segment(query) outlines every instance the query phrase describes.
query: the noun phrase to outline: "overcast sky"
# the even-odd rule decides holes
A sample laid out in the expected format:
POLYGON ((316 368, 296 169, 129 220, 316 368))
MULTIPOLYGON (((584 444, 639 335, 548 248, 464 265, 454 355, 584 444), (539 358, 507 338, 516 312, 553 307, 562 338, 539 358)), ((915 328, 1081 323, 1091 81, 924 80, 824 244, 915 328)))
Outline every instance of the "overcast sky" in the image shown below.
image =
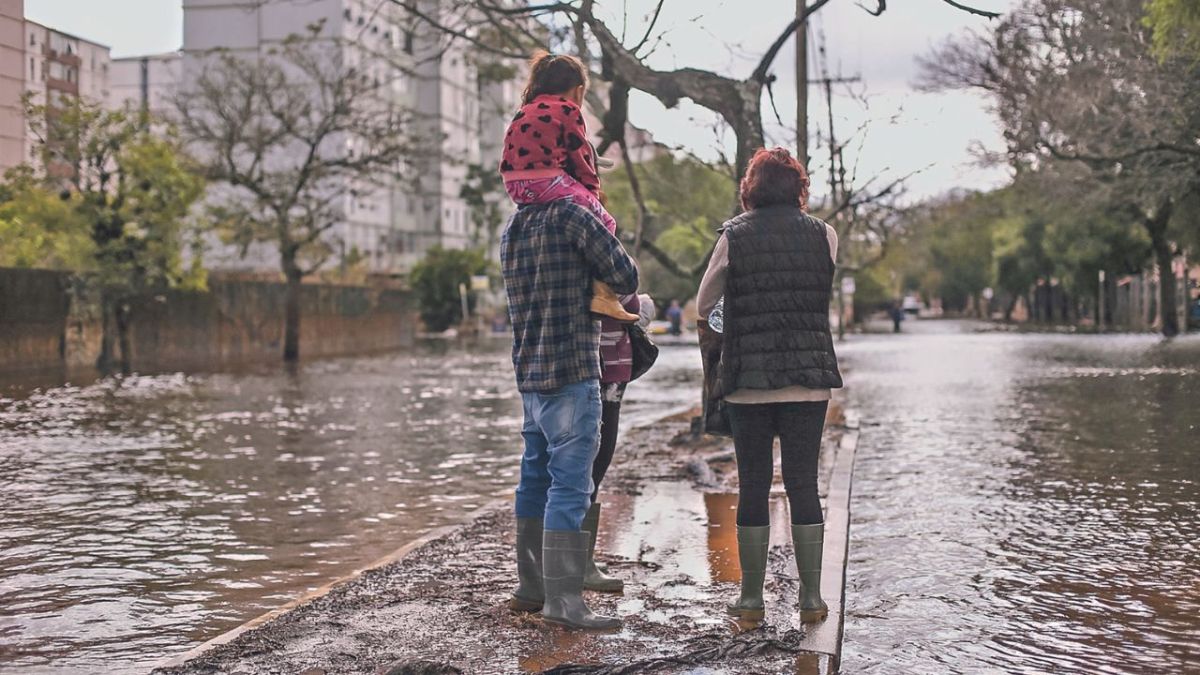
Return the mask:
MULTIPOLYGON (((866 125, 865 135, 846 155, 848 165, 857 160, 859 177, 878 175, 880 181, 924 168, 908 182, 913 197, 934 195, 955 187, 988 188, 1005 181, 1004 169, 977 167, 970 149, 976 143, 999 148, 1000 134, 983 100, 965 93, 921 94, 911 88, 918 71, 915 58, 951 36, 973 29, 986 30, 987 20, 954 9, 939 0, 906 0, 892 3, 882 17, 871 17, 851 0, 833 0, 812 20, 810 47, 813 51, 823 35, 828 56, 824 61, 831 76, 859 76, 870 108, 842 92, 835 92, 835 131, 840 138, 866 125)), ((694 66, 745 78, 795 9, 793 0, 667 0, 660 25, 665 39, 650 60, 658 68, 694 66)), ((182 40, 182 0, 25 0, 28 18, 109 45, 116 57, 164 52, 179 48, 182 40)), ((710 127, 713 115, 689 105, 668 112, 648 96, 637 96, 632 104, 631 121, 652 131, 661 142, 684 146, 702 156, 713 156, 717 145, 710 127)), ((794 51, 790 44, 773 66, 779 79, 775 102, 785 124, 795 124, 794 51)), ((627 3, 631 16, 629 34, 636 34, 641 15, 654 5, 653 0, 600 0, 599 4, 617 12, 627 3)), ((825 183, 827 155, 813 148, 814 190, 825 183)), ((818 90, 810 97, 810 115, 826 127, 825 100, 818 90)), ((980 7, 1002 11, 1015 4, 1015 0, 975 0, 980 7)), ((791 133, 778 128, 767 131, 771 141, 791 144, 791 133)))

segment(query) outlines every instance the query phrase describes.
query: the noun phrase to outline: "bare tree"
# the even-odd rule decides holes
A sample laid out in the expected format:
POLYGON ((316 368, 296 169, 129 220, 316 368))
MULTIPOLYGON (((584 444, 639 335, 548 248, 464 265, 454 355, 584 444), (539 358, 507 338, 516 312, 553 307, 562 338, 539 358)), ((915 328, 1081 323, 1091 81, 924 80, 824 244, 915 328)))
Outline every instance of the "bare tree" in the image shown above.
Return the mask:
MULTIPOLYGON (((667 71, 652 69, 643 59, 658 43, 654 32, 666 1, 659 0, 650 14, 646 31, 630 45, 597 16, 595 0, 519 4, 496 0, 450 0, 448 8, 436 13, 417 0, 391 0, 416 18, 456 39, 469 41, 481 49, 498 55, 521 58, 535 46, 545 46, 546 37, 573 38, 575 50, 590 63, 599 63, 602 78, 611 81, 610 102, 603 116, 602 147, 623 141, 628 108, 627 97, 631 88, 650 94, 670 109, 686 98, 722 117, 736 137, 735 167, 740 178, 753 152, 764 145, 762 106, 764 90, 774 84, 773 63, 787 41, 808 18, 828 4, 831 0, 812 0, 787 23, 765 51, 747 78, 738 78, 690 67, 667 71), (590 58, 589 32, 598 48, 598 58, 590 58), (557 26, 559 30, 538 30, 547 26, 557 26)), ((954 8, 991 19, 1000 16, 996 13, 978 9, 953 0, 942 0, 954 8)), ((879 16, 887 9, 887 0, 876 0, 874 7, 864 7, 870 15, 879 16)))
POLYGON ((222 52, 214 53, 191 87, 179 95, 176 106, 180 129, 196 155, 204 161, 208 179, 219 187, 209 196, 225 238, 245 249, 258 242, 275 245, 286 284, 284 360, 293 362, 299 358, 301 280, 319 270, 335 252, 334 227, 345 220, 348 200, 391 186, 414 149, 408 131, 411 113, 398 103, 393 84, 400 71, 394 68, 355 67, 346 63, 346 45, 336 39, 321 36, 319 24, 308 35, 291 37, 269 52, 249 57, 222 52))
MULTIPOLYGON (((589 92, 589 104, 602 120, 603 128, 598 131, 598 150, 603 153, 616 144, 628 161, 628 149, 625 137, 628 120, 628 96, 633 89, 648 93, 670 109, 686 98, 717 115, 736 140, 732 162, 734 187, 743 174, 753 152, 765 144, 762 101, 774 83, 773 64, 788 39, 830 0, 814 0, 802 6, 766 48, 752 72, 744 79, 688 67, 667 71, 654 69, 644 60, 661 45, 662 35, 656 32, 666 2, 659 0, 647 14, 645 29, 630 37, 624 27, 617 33, 598 15, 596 0, 516 3, 503 0, 447 0, 439 4, 416 0, 392 0, 418 22, 438 30, 450 40, 467 41, 483 53, 509 59, 525 57, 534 47, 549 47, 575 51, 607 87, 589 92)), ((646 225, 653 218, 630 162, 626 161, 626 170, 637 206, 638 220, 633 232, 625 234, 631 245, 660 262, 664 268, 681 277, 700 277, 708 263, 705 259, 696 267, 682 265, 642 235, 646 225)), ((848 190, 839 203, 830 205, 829 216, 865 203, 870 190, 852 194, 848 190)), ((943 0, 948 6, 992 19, 1000 15, 951 0, 943 0)), ((886 0, 877 0, 866 12, 877 17, 887 9, 886 0)), ((886 188, 885 197, 897 188, 886 188)))
POLYGON ((1159 276, 1161 329, 1168 337, 1179 332, 1173 262, 1178 250, 1170 228, 1179 203, 1200 190, 1200 71, 1194 61, 1176 57, 1161 62, 1153 55, 1151 31, 1144 25, 1142 0, 1028 0, 1021 9, 1007 16, 993 32, 950 43, 924 61, 924 86, 929 89, 972 88, 988 93, 1006 133, 1008 161, 1020 172, 1051 175, 1054 163, 1076 163, 1087 167, 1092 199, 1142 224, 1151 241, 1159 276))

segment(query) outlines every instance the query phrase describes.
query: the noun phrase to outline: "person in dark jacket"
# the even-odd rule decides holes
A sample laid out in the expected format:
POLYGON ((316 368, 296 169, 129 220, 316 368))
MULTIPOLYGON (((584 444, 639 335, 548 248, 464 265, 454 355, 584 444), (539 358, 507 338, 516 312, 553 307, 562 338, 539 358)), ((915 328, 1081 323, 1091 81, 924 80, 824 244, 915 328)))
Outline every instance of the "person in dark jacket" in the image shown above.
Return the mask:
POLYGON ((751 160, 739 189, 744 212, 726 223, 700 287, 697 300, 700 316, 707 317, 723 296, 724 329, 717 387, 728 406, 738 470, 737 536, 742 573, 741 594, 728 612, 745 620, 756 621, 764 618, 763 588, 769 544, 769 498, 774 469, 773 452, 775 437, 780 439, 783 477, 791 514, 791 532, 801 585, 800 612, 802 622, 822 621, 829 613, 820 593, 824 519, 817 491, 817 467, 826 412, 832 389, 843 386, 830 330, 829 312, 838 240, 833 228, 806 213, 809 179, 805 168, 783 148, 760 149, 751 160))

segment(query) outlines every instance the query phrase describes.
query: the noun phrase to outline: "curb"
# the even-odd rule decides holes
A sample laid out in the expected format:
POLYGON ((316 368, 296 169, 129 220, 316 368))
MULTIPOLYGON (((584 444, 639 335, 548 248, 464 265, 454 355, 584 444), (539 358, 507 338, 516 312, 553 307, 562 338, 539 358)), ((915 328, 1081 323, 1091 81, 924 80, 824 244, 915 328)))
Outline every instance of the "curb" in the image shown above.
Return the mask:
POLYGON ((838 672, 840 668, 844 631, 846 596, 846 572, 849 554, 850 504, 854 463, 860 432, 854 428, 848 428, 842 437, 830 481, 823 555, 823 568, 829 572, 822 575, 822 595, 827 598, 835 598, 836 606, 830 606, 830 619, 823 623, 806 635, 803 645, 814 652, 831 656, 830 672, 838 672))

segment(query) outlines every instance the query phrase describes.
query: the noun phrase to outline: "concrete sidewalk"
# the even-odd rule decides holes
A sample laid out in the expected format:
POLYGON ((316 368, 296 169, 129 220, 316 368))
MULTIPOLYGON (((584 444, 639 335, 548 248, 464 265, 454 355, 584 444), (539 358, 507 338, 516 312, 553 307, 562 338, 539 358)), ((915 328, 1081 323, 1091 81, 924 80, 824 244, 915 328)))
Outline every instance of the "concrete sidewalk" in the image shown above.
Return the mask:
POLYGON ((767 621, 760 626, 741 625, 724 615, 724 604, 736 595, 738 576, 735 521, 736 493, 732 452, 716 439, 691 440, 687 414, 626 434, 603 490, 604 513, 599 550, 611 573, 626 579, 625 595, 587 594, 595 610, 619 614, 626 622, 621 633, 602 635, 571 632, 544 624, 537 615, 513 615, 504 606, 516 577, 512 551, 513 523, 509 504, 495 505, 466 525, 410 545, 375 566, 201 646, 155 672, 166 673, 391 673, 749 673, 835 673, 841 649, 850 484, 858 431, 845 425, 839 407, 834 405, 822 455, 821 482, 827 525, 822 592, 831 609, 828 620, 814 626, 801 626, 795 610, 798 588, 781 485, 774 496, 772 542, 767 591, 767 621))

